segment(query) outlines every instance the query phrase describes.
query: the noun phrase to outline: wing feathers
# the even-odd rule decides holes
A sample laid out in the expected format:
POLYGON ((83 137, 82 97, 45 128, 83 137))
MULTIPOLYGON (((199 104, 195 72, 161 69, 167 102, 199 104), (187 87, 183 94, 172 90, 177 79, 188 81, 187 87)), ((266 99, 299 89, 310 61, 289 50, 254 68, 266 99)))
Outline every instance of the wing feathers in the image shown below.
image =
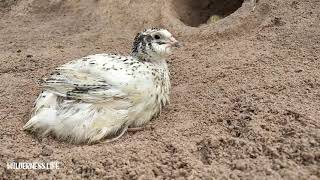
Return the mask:
MULTIPOLYGON (((103 71, 105 72, 104 65, 109 58, 104 57, 104 59, 97 60, 97 57, 91 57, 96 59, 94 65, 87 64, 93 60, 87 62, 82 60, 74 61, 70 64, 66 64, 56 69, 54 73, 52 73, 50 77, 46 78, 41 81, 41 85, 45 88, 51 92, 70 99, 75 99, 82 100, 87 102, 98 101, 105 101, 111 98, 120 98, 126 99, 127 94, 122 91, 120 86, 112 85, 112 82, 107 82, 107 80, 101 76, 104 73, 96 73, 103 71)), ((108 64, 112 63, 114 61, 110 61, 108 64)), ((119 62, 115 63, 118 64, 119 62)))

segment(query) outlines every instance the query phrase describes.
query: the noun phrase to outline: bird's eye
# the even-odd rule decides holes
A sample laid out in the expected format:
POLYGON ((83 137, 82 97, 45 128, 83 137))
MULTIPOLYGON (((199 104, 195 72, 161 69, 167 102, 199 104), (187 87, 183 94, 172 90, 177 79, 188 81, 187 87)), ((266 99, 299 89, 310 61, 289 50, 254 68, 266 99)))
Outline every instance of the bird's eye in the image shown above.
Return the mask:
POLYGON ((155 35, 154 38, 155 39, 160 39, 160 36, 159 35, 155 35))

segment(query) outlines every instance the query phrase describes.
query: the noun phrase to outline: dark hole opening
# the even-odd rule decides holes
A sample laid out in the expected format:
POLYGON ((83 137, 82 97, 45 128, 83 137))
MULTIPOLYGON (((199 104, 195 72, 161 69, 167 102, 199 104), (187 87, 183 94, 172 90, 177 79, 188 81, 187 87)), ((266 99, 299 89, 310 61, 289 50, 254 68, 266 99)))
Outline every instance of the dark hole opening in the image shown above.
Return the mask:
POLYGON ((189 26, 196 27, 200 26, 201 24, 205 24, 211 18, 213 18, 218 17, 217 21, 218 20, 227 16, 231 14, 241 7, 244 1, 245 0, 175 0, 173 3, 176 11, 182 22, 189 26))

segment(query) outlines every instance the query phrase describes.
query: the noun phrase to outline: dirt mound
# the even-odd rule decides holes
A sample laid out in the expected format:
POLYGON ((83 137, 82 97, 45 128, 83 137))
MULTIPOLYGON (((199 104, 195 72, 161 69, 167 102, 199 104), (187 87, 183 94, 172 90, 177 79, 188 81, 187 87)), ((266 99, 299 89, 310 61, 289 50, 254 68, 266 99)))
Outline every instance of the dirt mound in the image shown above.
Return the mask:
POLYGON ((301 1, 289 0, 261 0, 256 4, 251 1, 222 1, 218 0, 184 1, 159 0, 155 1, 139 0, 110 1, 88 0, 0 0, 0 74, 1 78, 0 95, 0 139, 0 174, 4 179, 43 178, 50 176, 54 178, 106 178, 113 179, 121 177, 125 179, 254 179, 320 179, 320 132, 319 128, 320 106, 320 74, 319 70, 320 38, 320 3, 312 0, 301 1), (171 105, 166 108, 159 117, 150 123, 151 128, 138 132, 125 134, 120 140, 109 144, 103 143, 92 145, 73 145, 58 141, 51 137, 40 139, 20 130, 30 115, 30 110, 37 95, 41 90, 36 83, 41 77, 51 73, 55 67, 75 58, 91 54, 107 52, 129 54, 135 33, 150 27, 166 27, 185 45, 168 60, 172 77, 171 105), (21 162, 37 162, 59 161, 61 169, 56 170, 7 170, 7 163, 12 161, 21 162), (211 17, 215 21, 208 21, 211 17))

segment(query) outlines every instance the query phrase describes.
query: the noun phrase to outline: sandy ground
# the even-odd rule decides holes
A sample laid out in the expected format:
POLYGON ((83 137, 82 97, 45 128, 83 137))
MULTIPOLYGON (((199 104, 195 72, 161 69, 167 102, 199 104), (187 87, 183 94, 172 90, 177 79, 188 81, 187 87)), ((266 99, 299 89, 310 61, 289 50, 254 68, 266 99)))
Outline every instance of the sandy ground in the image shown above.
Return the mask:
POLYGON ((167 0, 122 0, 0 0, 0 139, 0 179, 52 178, 134 179, 320 179, 320 48, 320 0, 259 0, 255 8, 250 1, 245 1, 237 11, 216 23, 205 24, 206 20, 214 10, 224 16, 231 13, 238 3, 224 11, 228 4, 221 3, 217 1, 167 0), (112 143, 101 143, 93 145, 74 145, 58 141, 52 137, 40 139, 21 130, 24 123, 28 121, 33 102, 41 90, 37 83, 40 78, 49 74, 57 66, 76 58, 91 54, 103 52, 129 54, 135 33, 152 26, 168 28, 185 45, 168 60, 172 76, 171 105, 166 108, 159 117, 150 123, 151 128, 138 132, 125 134, 120 140, 112 143), (6 168, 7 162, 14 161, 19 162, 39 162, 60 161, 60 170, 10 170, 6 168))

